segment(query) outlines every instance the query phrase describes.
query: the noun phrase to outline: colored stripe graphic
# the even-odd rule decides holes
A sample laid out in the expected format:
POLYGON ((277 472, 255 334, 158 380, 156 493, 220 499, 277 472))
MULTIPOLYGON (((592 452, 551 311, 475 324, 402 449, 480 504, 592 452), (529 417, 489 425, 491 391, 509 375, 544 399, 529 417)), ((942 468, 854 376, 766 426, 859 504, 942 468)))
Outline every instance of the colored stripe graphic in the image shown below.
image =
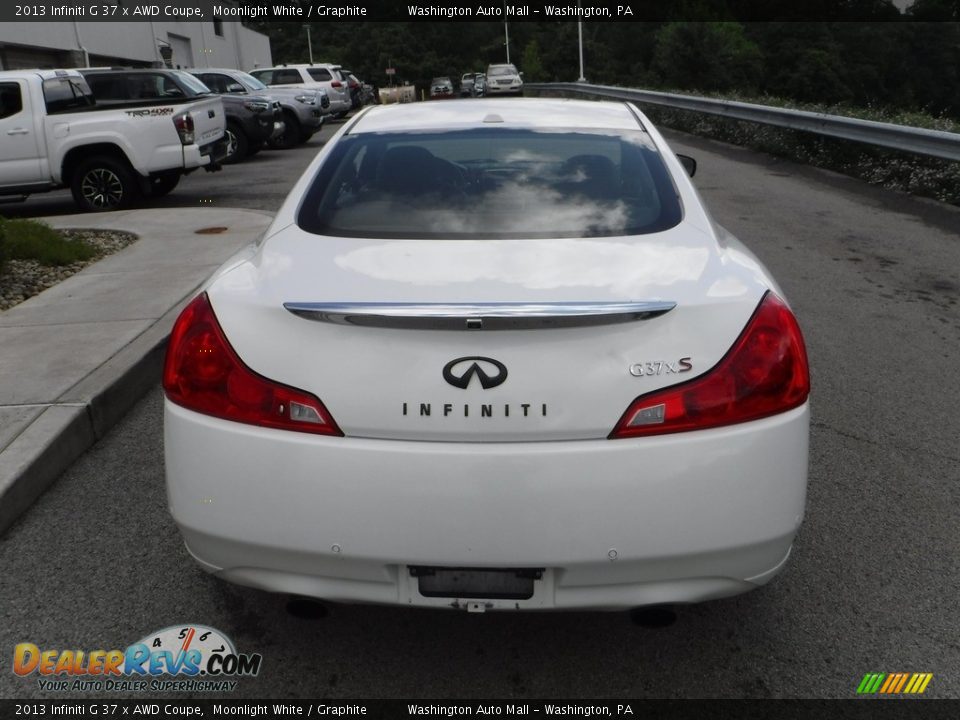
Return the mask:
POLYGON ((866 673, 856 689, 857 694, 923 694, 933 677, 933 673, 866 673))
POLYGON ((886 676, 884 673, 867 673, 864 677, 857 690, 857 694, 871 694, 877 692, 880 686, 880 684, 886 676))
POLYGON ((900 681, 898 682, 896 686, 891 692, 900 693, 906 683, 908 679, 908 675, 902 672, 900 681))

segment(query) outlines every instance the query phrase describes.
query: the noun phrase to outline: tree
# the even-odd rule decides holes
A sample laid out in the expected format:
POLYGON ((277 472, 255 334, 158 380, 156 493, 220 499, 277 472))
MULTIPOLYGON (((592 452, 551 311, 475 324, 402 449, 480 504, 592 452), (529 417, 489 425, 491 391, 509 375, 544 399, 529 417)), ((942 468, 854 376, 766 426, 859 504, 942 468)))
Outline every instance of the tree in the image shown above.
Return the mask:
POLYGON ((525 45, 522 57, 520 69, 524 72, 524 80, 527 82, 539 82, 543 81, 545 75, 540 54, 539 45, 535 37, 525 45))
POLYGON ((733 89, 752 91, 759 83, 763 66, 762 57, 758 46, 747 38, 741 24, 730 22, 674 22, 663 26, 656 37, 652 68, 664 85, 679 88, 723 91, 733 89))

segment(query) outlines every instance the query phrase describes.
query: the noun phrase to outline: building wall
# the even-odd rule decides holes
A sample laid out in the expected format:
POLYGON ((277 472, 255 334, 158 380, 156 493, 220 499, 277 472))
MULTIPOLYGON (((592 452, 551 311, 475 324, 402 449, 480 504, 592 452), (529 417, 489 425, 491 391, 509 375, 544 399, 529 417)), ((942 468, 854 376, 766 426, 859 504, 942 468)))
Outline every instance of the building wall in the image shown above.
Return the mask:
POLYGON ((258 66, 271 66, 272 60, 269 38, 242 26, 239 21, 227 21, 217 24, 211 21, 197 22, 166 21, 98 22, 51 21, 0 23, 0 69, 49 68, 79 67, 85 64, 84 48, 92 65, 157 65, 162 64, 161 47, 171 45, 175 53, 170 62, 171 67, 232 67, 245 70, 258 66), (185 47, 190 47, 190 58, 185 57, 185 47))

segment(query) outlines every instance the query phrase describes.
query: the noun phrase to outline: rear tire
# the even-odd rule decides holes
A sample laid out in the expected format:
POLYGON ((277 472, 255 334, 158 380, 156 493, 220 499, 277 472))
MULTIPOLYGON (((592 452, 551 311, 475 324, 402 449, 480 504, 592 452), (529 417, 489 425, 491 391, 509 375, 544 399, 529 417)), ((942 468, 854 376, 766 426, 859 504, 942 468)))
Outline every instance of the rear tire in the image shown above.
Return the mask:
POLYGON ((239 126, 234 123, 228 123, 225 130, 225 137, 227 141, 227 154, 222 161, 223 164, 236 164, 243 160, 248 154, 249 142, 245 134, 239 126))
POLYGON ((90 212, 102 212, 129 208, 139 197, 137 180, 134 172, 124 160, 108 156, 94 156, 82 161, 73 172, 71 180, 71 189, 75 202, 82 210, 90 212))
POLYGON ((294 147, 300 143, 300 139, 302 135, 300 124, 295 115, 291 112, 285 112, 283 117, 285 126, 283 134, 271 139, 269 143, 271 147, 279 149, 288 149, 294 147))

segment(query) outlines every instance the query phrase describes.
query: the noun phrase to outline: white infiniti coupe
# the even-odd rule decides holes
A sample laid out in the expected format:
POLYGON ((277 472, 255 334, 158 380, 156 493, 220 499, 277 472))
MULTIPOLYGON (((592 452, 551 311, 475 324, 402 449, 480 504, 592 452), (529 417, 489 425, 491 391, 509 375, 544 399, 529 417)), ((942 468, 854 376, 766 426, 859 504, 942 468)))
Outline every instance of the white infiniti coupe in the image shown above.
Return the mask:
POLYGON ((805 347, 797 322, 769 273, 749 251, 711 219, 678 158, 643 114, 630 104, 523 99, 371 107, 344 125, 299 179, 262 240, 221 267, 175 322, 164 367, 166 472, 170 509, 191 554, 204 569, 242 585, 335 601, 485 609, 623 608, 711 599, 741 593, 766 583, 784 567, 804 512, 807 477, 809 376, 805 347))

